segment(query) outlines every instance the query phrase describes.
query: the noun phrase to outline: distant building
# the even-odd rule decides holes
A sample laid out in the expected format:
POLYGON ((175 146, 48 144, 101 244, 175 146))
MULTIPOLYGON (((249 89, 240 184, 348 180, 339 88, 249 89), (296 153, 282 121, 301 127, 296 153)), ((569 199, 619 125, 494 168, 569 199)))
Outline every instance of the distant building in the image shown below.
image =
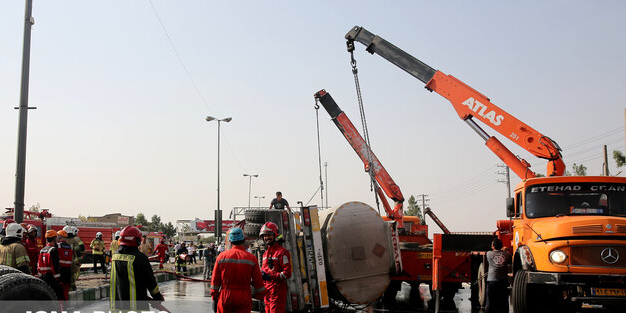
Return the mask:
POLYGON ((113 213, 111 214, 107 214, 101 217, 90 217, 95 221, 100 222, 115 223, 122 227, 129 225, 133 225, 135 221, 135 217, 133 216, 122 215, 121 213, 113 213))

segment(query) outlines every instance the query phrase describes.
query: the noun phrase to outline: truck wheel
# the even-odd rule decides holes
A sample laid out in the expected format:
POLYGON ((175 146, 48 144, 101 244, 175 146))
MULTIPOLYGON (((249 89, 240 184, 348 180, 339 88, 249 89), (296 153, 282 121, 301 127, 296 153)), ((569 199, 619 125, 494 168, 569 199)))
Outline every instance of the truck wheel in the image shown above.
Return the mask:
POLYGON ((0 277, 0 300, 56 300, 57 298, 55 293, 47 283, 40 279, 33 276, 20 273, 9 273, 0 277))
POLYGON ((479 265, 477 277, 478 295, 478 303, 482 309, 483 307, 484 309, 486 302, 486 297, 487 277, 487 273, 485 273, 485 265, 486 264, 482 263, 479 265))
POLYGON ((258 237, 262 226, 264 225, 262 224, 246 222, 245 226, 244 227, 244 234, 248 237, 258 237))
POLYGON ((269 210, 261 209, 249 209, 245 210, 245 218, 246 222, 253 223, 264 224, 265 222, 265 213, 269 210))
POLYGON ((0 265, 0 276, 2 276, 6 274, 13 273, 22 273, 21 271, 15 268, 8 266, 4 265, 0 265))
POLYGON ((541 295, 537 292, 534 292, 533 287, 528 284, 528 276, 526 270, 519 270, 515 275, 513 285, 511 299, 514 313, 527 313, 534 312, 532 313, 540 312, 539 307, 534 304, 548 305, 542 300, 547 298, 546 295, 541 295))

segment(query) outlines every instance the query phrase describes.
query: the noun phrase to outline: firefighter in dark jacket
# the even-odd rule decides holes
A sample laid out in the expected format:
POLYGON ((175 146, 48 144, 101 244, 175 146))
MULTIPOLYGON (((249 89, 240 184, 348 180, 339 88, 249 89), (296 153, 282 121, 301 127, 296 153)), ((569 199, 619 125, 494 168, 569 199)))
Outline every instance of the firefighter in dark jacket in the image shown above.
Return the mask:
POLYGON ((31 274, 29 263, 30 263, 26 248, 22 244, 22 236, 25 231, 21 225, 17 223, 13 223, 8 225, 5 231, 6 232, 5 236, 0 243, 0 265, 6 265, 18 269, 27 274, 31 274))
POLYGON ((61 280, 59 256, 57 245, 57 238, 58 234, 55 230, 49 229, 45 234, 47 245, 41 249, 38 256, 37 269, 39 277, 47 283, 55 292, 58 299, 65 300, 63 291, 61 287, 60 278, 61 280))
POLYGON ((121 247, 112 259, 110 286, 110 299, 111 309, 131 310, 136 311, 149 309, 147 300, 152 300, 163 301, 164 299, 160 292, 151 266, 147 256, 138 250, 142 235, 140 230, 133 226, 127 226, 121 231, 120 238, 120 243, 121 247), (151 293, 152 299, 148 296, 147 291, 151 293))

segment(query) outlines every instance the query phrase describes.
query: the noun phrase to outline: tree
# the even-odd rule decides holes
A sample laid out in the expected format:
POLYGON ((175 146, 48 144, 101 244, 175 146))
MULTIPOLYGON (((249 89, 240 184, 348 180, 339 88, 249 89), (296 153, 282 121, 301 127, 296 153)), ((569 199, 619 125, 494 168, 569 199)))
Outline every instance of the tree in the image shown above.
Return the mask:
POLYGON ((623 152, 622 152, 618 150, 614 150, 613 153, 613 157, 618 168, 622 167, 626 165, 626 157, 623 152))
POLYGON ((135 221, 136 225, 140 225, 144 227, 148 227, 149 225, 149 223, 145 217, 145 215, 141 212, 137 214, 136 219, 135 221))
POLYGON ((573 169, 574 175, 579 176, 584 176, 588 175, 586 173, 587 168, 583 164, 577 165, 575 162, 573 165, 573 169))
POLYGON ((148 226, 151 231, 160 231, 163 227, 163 223, 161 222, 161 218, 157 215, 156 214, 151 217, 151 221, 149 225, 148 226))
POLYGON ((419 217, 423 224, 424 222, 424 218, 423 213, 414 196, 412 195, 411 195, 408 201, 407 208, 405 211, 404 215, 411 216, 415 216, 419 217))
POLYGON ((172 237, 176 234, 176 230, 172 223, 170 222, 166 223, 168 224, 162 224, 162 227, 160 231, 168 237, 172 237))

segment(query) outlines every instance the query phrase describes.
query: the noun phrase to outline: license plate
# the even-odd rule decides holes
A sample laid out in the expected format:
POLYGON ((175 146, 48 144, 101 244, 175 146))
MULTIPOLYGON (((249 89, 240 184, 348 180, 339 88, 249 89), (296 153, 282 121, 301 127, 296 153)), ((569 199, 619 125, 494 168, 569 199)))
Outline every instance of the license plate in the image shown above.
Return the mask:
POLYGON ((608 288, 591 288, 591 294, 595 296, 626 296, 626 289, 608 288))

